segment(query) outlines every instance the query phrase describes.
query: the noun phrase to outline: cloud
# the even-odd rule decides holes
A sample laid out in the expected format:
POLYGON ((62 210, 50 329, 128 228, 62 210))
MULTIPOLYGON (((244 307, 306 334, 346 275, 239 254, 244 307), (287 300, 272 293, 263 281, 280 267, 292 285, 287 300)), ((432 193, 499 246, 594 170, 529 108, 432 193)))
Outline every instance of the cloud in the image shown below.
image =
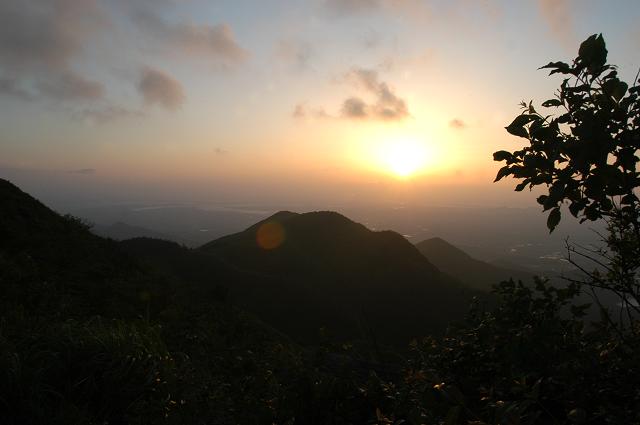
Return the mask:
POLYGON ((568 48, 573 48, 575 43, 573 30, 572 13, 572 8, 570 4, 570 0, 538 0, 537 3, 542 16, 549 26, 552 34, 568 48))
POLYGON ((147 31, 154 37, 166 43, 168 48, 177 48, 182 53, 190 56, 202 58, 226 65, 236 65, 245 61, 249 56, 249 52, 239 45, 230 26, 224 23, 215 25, 199 24, 189 22, 171 23, 166 21, 151 7, 139 7, 135 13, 134 20, 142 29, 147 31))
POLYGON ((359 96, 350 96, 341 103, 339 114, 335 116, 328 114, 324 108, 310 108, 303 102, 296 104, 292 113, 293 118, 300 119, 314 118, 314 119, 337 118, 360 120, 381 120, 386 121, 401 120, 411 117, 405 100, 397 96, 393 90, 386 82, 380 81, 377 70, 357 68, 346 74, 346 80, 350 82, 371 98, 370 102, 359 96))
POLYGON ((225 155, 229 153, 228 151, 222 148, 218 147, 217 146, 214 150, 214 153, 218 155, 225 155))
POLYGON ((377 9, 381 6, 381 0, 325 0, 323 5, 326 10, 333 15, 356 14, 367 12, 377 9))
POLYGON ((73 174, 88 175, 92 175, 96 174, 97 170, 93 168, 84 168, 82 169, 70 170, 69 173, 73 174))
POLYGON ((306 119, 310 118, 315 119, 322 119, 333 118, 322 108, 308 108, 304 102, 296 104, 292 113, 292 117, 296 119, 306 119))
POLYGON ((72 62, 81 55, 88 39, 97 31, 104 27, 107 21, 105 15, 95 0, 5 0, 0 3, 0 67, 3 71, 1 94, 16 96, 26 98, 51 98, 57 100, 94 100, 103 96, 103 88, 101 84, 82 75, 72 68, 72 62), (28 86, 30 91, 24 90, 28 86))
POLYGON ((363 119, 369 116, 368 110, 369 108, 365 102, 361 99, 357 97, 353 97, 346 99, 343 103, 341 111, 342 116, 346 118, 359 119, 363 119))
POLYGON ((401 120, 410 116, 405 100, 396 95, 386 82, 379 81, 378 72, 374 70, 359 68, 350 72, 348 78, 364 89, 368 94, 373 95, 374 99, 373 103, 368 104, 359 97, 350 97, 343 102, 342 111, 342 116, 346 118, 393 120, 401 120))
POLYGON ((29 92, 23 89, 18 79, 12 78, 0 78, 0 96, 4 95, 13 97, 18 98, 24 100, 33 100, 33 95, 29 92))
POLYGON ((280 40, 277 45, 275 53, 276 57, 286 65, 290 66, 298 70, 305 70, 309 68, 311 60, 313 56, 313 49, 310 44, 302 41, 292 40, 280 40))
POLYGON ((104 93, 104 89, 102 84, 98 82, 90 80, 72 71, 68 71, 58 75, 52 75, 48 78, 38 83, 37 87, 40 93, 56 100, 79 100, 84 99, 91 100, 100 99, 104 93))
POLYGON ((458 129, 463 129, 467 128, 467 124, 462 120, 457 118, 453 118, 449 123, 449 125, 451 128, 458 129))
POLYGON ((162 71, 148 67, 144 68, 137 88, 143 97, 146 104, 151 105, 156 104, 170 110, 175 110, 181 107, 186 98, 181 83, 170 75, 162 71))
POLYGON ((106 124, 118 120, 128 118, 135 118, 145 116, 142 111, 128 109, 123 107, 111 105, 107 105, 99 108, 88 108, 81 111, 75 115, 76 118, 89 121, 98 124, 106 124))
POLYGON ((423 23, 433 15, 428 1, 423 0, 324 0, 322 3, 323 10, 331 17, 343 17, 365 15, 381 11, 395 15, 407 20, 423 23))
POLYGON ((292 115, 295 118, 305 118, 307 114, 306 108, 305 105, 299 103, 295 105, 292 115))

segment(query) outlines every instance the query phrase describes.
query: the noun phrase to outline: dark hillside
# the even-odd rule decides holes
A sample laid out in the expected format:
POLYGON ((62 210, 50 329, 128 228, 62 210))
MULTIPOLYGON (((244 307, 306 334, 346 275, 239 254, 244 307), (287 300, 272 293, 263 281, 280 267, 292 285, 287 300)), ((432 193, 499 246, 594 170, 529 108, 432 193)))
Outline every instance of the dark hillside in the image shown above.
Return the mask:
POLYGON ((442 271, 451 275, 458 279, 467 286, 486 291, 490 291, 493 285, 512 278, 515 280, 521 280, 528 282, 532 280, 533 276, 527 272, 499 267, 473 258, 463 251, 444 240, 436 237, 421 242, 416 244, 416 248, 431 262, 442 271))
POLYGON ((40 308, 45 301, 62 303, 62 310, 58 310, 56 314, 65 314, 67 308, 69 314, 107 314, 119 316, 136 315, 139 308, 159 300, 161 295, 133 260, 118 248, 116 243, 93 235, 86 224, 71 216, 62 216, 52 211, 35 199, 5 180, 0 180, 0 263, 2 270, 0 283, 4 288, 6 298, 19 297, 16 301, 28 308, 40 308), (24 291, 28 293, 27 298, 19 295, 24 291), (144 303, 138 296, 144 292, 144 303), (50 298, 55 295, 60 298, 54 301, 50 298))

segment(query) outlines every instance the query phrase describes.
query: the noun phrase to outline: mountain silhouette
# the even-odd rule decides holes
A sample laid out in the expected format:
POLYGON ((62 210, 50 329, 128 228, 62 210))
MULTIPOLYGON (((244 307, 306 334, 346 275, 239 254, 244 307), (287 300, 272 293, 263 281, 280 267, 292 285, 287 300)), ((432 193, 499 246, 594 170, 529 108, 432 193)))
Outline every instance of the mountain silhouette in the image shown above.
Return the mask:
POLYGON ((458 279, 466 285, 478 289, 487 291, 491 290, 493 285, 509 279, 528 281, 532 280, 532 275, 523 271, 503 268, 475 259, 460 249, 440 238, 436 237, 417 243, 416 247, 426 258, 442 271, 458 279))
POLYGON ((439 270, 426 260, 403 236, 391 231, 374 232, 361 225, 335 212, 315 212, 300 214, 282 211, 250 227, 245 231, 221 238, 204 245, 200 249, 239 266, 253 270, 265 272, 280 272, 310 274, 316 272, 326 274, 335 274, 334 278, 368 277, 376 281, 383 280, 387 277, 397 277, 398 273, 438 276, 439 270), (280 245, 271 249, 260 245, 260 231, 270 226, 277 225, 276 231, 282 231, 282 240, 280 245))
POLYGON ((281 211, 241 232, 215 240, 200 247, 197 251, 209 254, 219 261, 246 273, 252 273, 272 282, 271 286, 258 282, 249 283, 245 281, 230 285, 230 292, 239 302, 283 331, 294 335, 307 334, 317 327, 326 326, 338 336, 372 338, 401 341, 427 332, 442 331, 445 323, 462 317, 472 296, 479 294, 468 288, 430 263, 417 249, 402 236, 392 231, 375 232, 335 212, 324 211, 299 214, 286 211, 281 211))
POLYGON ((7 181, 0 180, 0 256, 7 282, 12 282, 6 297, 36 310, 58 305, 56 313, 78 315, 99 314, 112 317, 164 314, 178 305, 190 310, 206 309, 210 304, 226 300, 256 316, 268 324, 301 342, 317 342, 319 329, 323 328, 338 338, 405 344, 409 338, 443 330, 450 321, 462 318, 472 297, 479 294, 438 269, 401 235, 390 231, 375 232, 335 212, 316 212, 303 214, 281 212, 238 233, 215 240, 197 249, 190 249, 175 243, 156 239, 140 238, 119 242, 102 238, 91 233, 90 226, 71 216, 61 216, 7 181))

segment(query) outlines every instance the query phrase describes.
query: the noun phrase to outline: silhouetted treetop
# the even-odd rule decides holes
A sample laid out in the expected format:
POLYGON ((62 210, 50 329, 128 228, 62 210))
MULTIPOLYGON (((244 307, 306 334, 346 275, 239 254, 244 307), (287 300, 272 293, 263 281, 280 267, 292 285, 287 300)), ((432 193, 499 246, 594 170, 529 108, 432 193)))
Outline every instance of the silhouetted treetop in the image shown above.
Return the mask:
POLYGON ((530 145, 513 152, 503 150, 493 153, 494 160, 507 163, 498 171, 495 182, 509 175, 521 181, 514 189, 519 191, 541 185, 548 187, 548 194, 539 196, 537 200, 545 211, 551 210, 546 224, 552 232, 561 219, 560 205, 566 201, 572 215, 584 221, 610 217, 616 212, 635 215, 639 207, 638 198, 634 192, 640 183, 637 152, 640 147, 640 107, 637 75, 632 87, 619 79, 616 66, 607 64, 607 49, 602 35, 593 35, 581 44, 577 58, 570 64, 563 62, 551 62, 540 69, 550 69, 550 75, 559 74, 565 76, 555 97, 542 103, 542 107, 560 109, 560 115, 545 115, 536 110, 532 103, 521 102, 522 112, 505 128, 510 134, 527 139, 530 145))

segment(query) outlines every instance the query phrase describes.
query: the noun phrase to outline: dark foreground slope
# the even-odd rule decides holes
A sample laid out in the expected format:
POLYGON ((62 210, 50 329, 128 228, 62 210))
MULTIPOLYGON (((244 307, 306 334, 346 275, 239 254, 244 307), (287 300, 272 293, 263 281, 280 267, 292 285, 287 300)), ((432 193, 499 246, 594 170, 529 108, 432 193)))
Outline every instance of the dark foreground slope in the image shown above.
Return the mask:
POLYGON ((7 181, 0 179, 0 424, 76 424, 261 423, 284 422, 293 417, 305 418, 312 399, 292 395, 306 391, 304 387, 296 387, 298 378, 314 383, 319 377, 305 378, 308 367, 303 364, 302 351, 285 336, 222 301, 214 281, 209 291, 151 270, 131 257, 116 243, 91 234, 85 225, 73 218, 60 216, 7 181))
POLYGON ((147 277, 132 260, 118 249, 116 243, 93 235, 81 221, 70 216, 60 216, 7 181, 0 179, 0 264, 5 301, 22 304, 31 309, 48 309, 47 302, 58 304, 60 315, 71 314, 77 315, 86 314, 133 315, 144 305, 135 292, 145 292, 148 300, 154 292, 147 277), (119 297, 127 293, 126 299, 119 297))
POLYGON ((442 271, 455 277, 468 286, 489 292, 494 284, 511 279, 527 281, 531 281, 533 276, 527 272, 499 267, 473 258, 463 251, 444 240, 436 237, 419 242, 416 247, 428 260, 442 271))
POLYGON ((475 293, 433 266, 416 248, 400 235, 392 231, 375 232, 334 212, 317 212, 302 214, 280 212, 242 232, 213 241, 198 250, 246 273, 251 273, 273 283, 269 286, 254 282, 238 282, 230 287, 230 294, 249 309, 277 327, 295 335, 308 334, 321 326, 328 327, 330 332, 341 337, 375 339, 388 342, 405 343, 409 338, 427 333, 442 331, 450 320, 461 318, 475 293))

